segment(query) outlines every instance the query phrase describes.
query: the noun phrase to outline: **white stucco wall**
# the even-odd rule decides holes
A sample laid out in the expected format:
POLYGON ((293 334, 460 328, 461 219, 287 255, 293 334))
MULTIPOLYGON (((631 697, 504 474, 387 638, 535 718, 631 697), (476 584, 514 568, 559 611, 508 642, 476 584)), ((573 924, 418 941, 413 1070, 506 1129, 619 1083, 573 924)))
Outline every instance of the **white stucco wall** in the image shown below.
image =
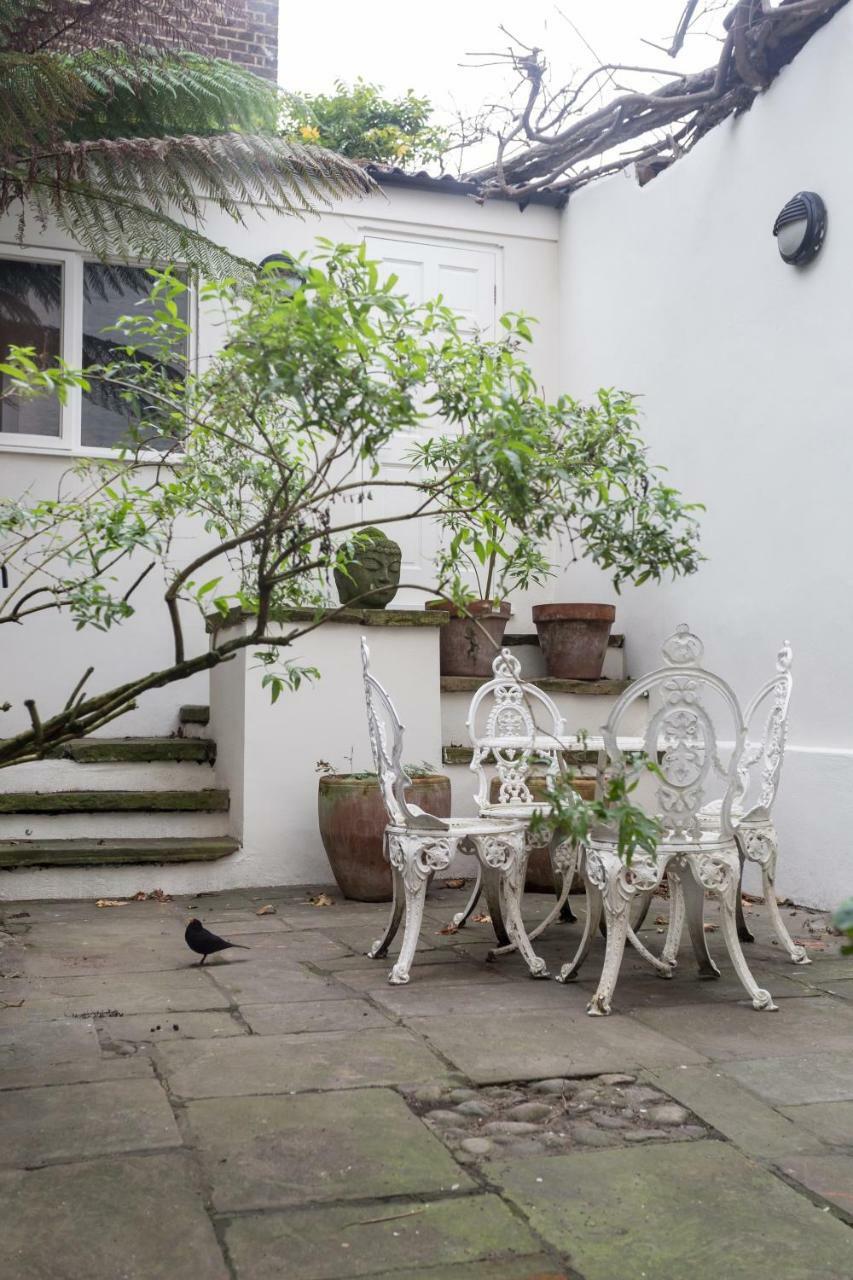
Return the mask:
MULTIPOLYGON (((829 906, 853 891, 853 670, 849 655, 853 602, 851 474, 853 450, 848 408, 853 392, 853 171, 847 161, 847 124, 853 116, 853 8, 847 7, 817 35, 750 112, 717 128, 683 159, 642 189, 629 172, 582 190, 571 200, 563 219, 560 272, 560 372, 564 388, 584 397, 600 385, 620 386, 641 394, 647 442, 685 495, 708 506, 702 521, 702 545, 707 561, 693 578, 625 592, 618 604, 617 628, 626 632, 628 667, 634 674, 656 664, 660 642, 684 619, 706 640, 706 659, 745 696, 772 673, 774 653, 784 638, 793 644, 795 681, 790 737, 778 813, 783 838, 778 887, 799 902, 829 906), (781 262, 771 230, 776 214, 788 198, 801 189, 817 190, 828 204, 826 245, 811 266, 798 270, 781 262)), ((556 599, 615 599, 596 570, 576 566, 554 585, 556 599)))
MULTIPOLYGON (((213 208, 205 228, 212 238, 257 261, 281 248, 295 254, 314 249, 317 236, 356 244, 370 233, 452 243, 461 247, 493 246, 497 257, 498 310, 524 310, 540 319, 530 359, 538 378, 553 391, 556 381, 558 323, 555 281, 558 253, 559 213, 551 208, 532 206, 522 212, 514 205, 494 201, 483 207, 464 196, 390 188, 366 199, 344 201, 318 215, 302 218, 260 217, 248 211, 242 228, 213 208)), ((0 722, 0 736, 7 736, 29 724, 21 700, 34 695, 43 716, 62 705, 87 665, 96 667, 88 687, 95 693, 142 672, 159 669, 171 660, 169 624, 162 602, 162 585, 153 573, 136 597, 136 616, 107 636, 88 628, 76 633, 72 622, 49 613, 28 620, 22 628, 0 627, 0 702, 7 698, 16 705, 0 722)), ((73 460, 67 452, 16 451, 13 437, 0 438, 0 494, 17 496, 29 489, 44 495, 55 491, 59 478, 73 460)), ((146 694, 137 709, 106 729, 109 734, 158 734, 175 732, 180 703, 209 701, 208 677, 203 675, 176 686, 146 694)), ((33 219, 27 225, 23 242, 38 248, 73 250, 77 247, 56 229, 42 230, 33 219)), ((223 339, 211 316, 198 318, 198 353, 201 360, 223 339)), ((0 245, 17 243, 17 217, 0 218, 0 245)), ((182 532, 180 556, 184 557, 198 535, 189 523, 182 532)), ((191 618, 188 633, 203 647, 200 621, 191 618)))

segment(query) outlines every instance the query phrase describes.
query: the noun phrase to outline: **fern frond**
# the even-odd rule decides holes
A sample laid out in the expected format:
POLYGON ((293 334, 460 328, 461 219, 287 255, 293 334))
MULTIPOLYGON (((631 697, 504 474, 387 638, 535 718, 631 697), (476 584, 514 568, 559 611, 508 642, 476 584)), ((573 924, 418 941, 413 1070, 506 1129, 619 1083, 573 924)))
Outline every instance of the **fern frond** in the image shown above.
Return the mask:
POLYGON ((0 0, 0 45, 6 49, 30 54, 50 48, 72 50, 118 45, 128 49, 147 47, 188 50, 205 47, 208 24, 225 25, 237 21, 237 7, 232 0, 194 0, 190 3, 171 0, 64 0, 0 0))

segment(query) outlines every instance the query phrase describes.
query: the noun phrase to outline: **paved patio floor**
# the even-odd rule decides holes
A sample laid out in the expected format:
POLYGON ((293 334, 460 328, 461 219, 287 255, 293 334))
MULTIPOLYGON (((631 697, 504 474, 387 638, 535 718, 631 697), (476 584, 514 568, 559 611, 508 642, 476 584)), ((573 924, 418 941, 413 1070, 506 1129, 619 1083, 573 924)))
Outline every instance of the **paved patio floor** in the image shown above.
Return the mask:
MULTIPOLYGON (((778 1000, 778 1013, 755 1013, 735 982, 709 907, 710 945, 722 967, 719 981, 697 981, 687 949, 671 982, 659 979, 632 953, 626 959, 613 1017, 592 1020, 583 1013, 603 956, 600 942, 575 985, 530 980, 516 956, 488 963, 489 927, 483 920, 455 934, 441 931, 464 900, 464 889, 437 888, 431 893, 417 965, 406 989, 386 985, 387 964, 362 954, 380 931, 388 907, 309 899, 320 890, 256 890, 97 908, 93 903, 16 903, 0 907, 0 1264, 6 1280, 413 1280, 847 1280, 853 1275, 853 966, 819 914, 784 909, 792 934, 808 943, 813 964, 795 968, 771 940, 758 905, 749 917, 758 939, 747 951, 756 976, 778 1000), (197 967, 182 938, 188 910, 244 946, 197 967)), ((579 925, 556 925, 538 943, 553 972, 577 942, 579 925)), ((661 943, 667 903, 658 901, 643 933, 650 947, 661 943)), ((532 918, 546 909, 546 897, 525 900, 532 918)))

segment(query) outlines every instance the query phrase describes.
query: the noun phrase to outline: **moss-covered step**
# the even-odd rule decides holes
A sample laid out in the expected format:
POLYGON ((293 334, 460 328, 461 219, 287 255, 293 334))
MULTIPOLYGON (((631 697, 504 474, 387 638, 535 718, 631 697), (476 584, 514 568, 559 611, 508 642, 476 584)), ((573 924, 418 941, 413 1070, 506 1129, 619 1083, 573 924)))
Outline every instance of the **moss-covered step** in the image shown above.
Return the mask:
MULTIPOLYGON (((442 747, 442 762, 444 766, 464 765, 469 767, 473 758, 473 749, 469 746, 451 744, 442 747)), ((599 752, 592 750, 579 751, 567 751, 563 753, 564 760, 573 765, 584 764, 596 764, 599 752)), ((489 756, 487 763, 492 762, 489 756)))
MULTIPOLYGON (((552 694, 559 693, 578 694, 588 696, 618 696, 631 685, 629 680, 601 679, 595 680, 563 679, 555 677, 536 677, 533 682, 539 687, 552 694)), ((448 693, 473 692, 485 684, 494 677, 458 676, 443 676, 440 680, 441 691, 448 693)))
POLYGON ((180 725, 208 725, 210 718, 210 709, 209 705, 199 704, 187 704, 180 707, 178 716, 180 725))
POLYGON ((192 762, 213 764, 216 756, 216 745, 213 740, 201 738, 168 738, 164 737, 104 738, 93 737, 69 742, 62 751, 66 756, 81 764, 118 762, 126 763, 175 762, 192 762))
POLYGON ((114 839, 22 840, 0 840, 0 869, 7 870, 54 867, 165 864, 218 860, 239 850, 239 842, 231 837, 214 837, 114 839))
POLYGON ((57 814, 125 812, 227 812, 229 808, 229 792, 224 789, 189 789, 185 790, 81 790, 46 792, 20 792, 0 793, 0 814, 57 814))

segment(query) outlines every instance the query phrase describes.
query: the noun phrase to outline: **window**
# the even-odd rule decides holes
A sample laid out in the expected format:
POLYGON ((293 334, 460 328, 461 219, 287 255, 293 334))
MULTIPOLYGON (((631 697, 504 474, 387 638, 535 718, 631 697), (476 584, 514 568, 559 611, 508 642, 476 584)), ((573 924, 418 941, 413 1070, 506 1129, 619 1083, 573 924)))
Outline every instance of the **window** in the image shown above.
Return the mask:
MULTIPOLYGON (((122 315, 133 314, 148 297, 153 283, 145 267, 84 261, 80 254, 51 250, 42 252, 4 245, 0 251, 0 361, 12 345, 34 348, 38 360, 48 366, 61 356, 73 369, 109 361, 117 335, 110 331, 122 315)), ((31 449, 101 451, 132 443, 159 450, 171 447, 175 442, 149 432, 149 439, 140 438, 137 415, 116 389, 106 384, 93 382, 88 392, 71 391, 64 406, 53 395, 17 398, 3 379, 0 386, 0 445, 31 449)), ((180 318, 189 320, 189 293, 176 299, 180 318)), ((167 366, 165 373, 183 378, 184 358, 176 359, 173 367, 167 366)), ((183 342, 175 357, 189 355, 183 342)))
MULTIPOLYGON (((62 265, 19 258, 1 258, 0 263, 0 352, 5 358, 11 345, 34 348, 39 364, 46 366, 54 363, 61 352, 62 284, 62 265)), ((61 434, 60 407, 56 397, 21 398, 11 391, 7 375, 0 377, 0 433, 57 438, 61 434)))

